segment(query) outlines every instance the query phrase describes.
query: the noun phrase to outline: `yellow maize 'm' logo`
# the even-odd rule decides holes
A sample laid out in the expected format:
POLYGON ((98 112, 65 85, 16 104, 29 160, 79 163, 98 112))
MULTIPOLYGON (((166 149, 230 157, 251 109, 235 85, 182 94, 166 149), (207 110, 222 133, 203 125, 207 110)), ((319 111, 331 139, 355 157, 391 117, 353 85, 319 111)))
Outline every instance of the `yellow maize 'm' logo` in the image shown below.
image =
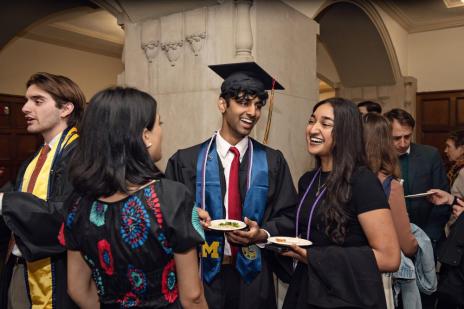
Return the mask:
POLYGON ((218 250, 219 246, 219 242, 218 241, 214 241, 209 245, 206 241, 202 246, 202 257, 208 257, 209 254, 210 256, 210 257, 215 259, 219 258, 218 250))

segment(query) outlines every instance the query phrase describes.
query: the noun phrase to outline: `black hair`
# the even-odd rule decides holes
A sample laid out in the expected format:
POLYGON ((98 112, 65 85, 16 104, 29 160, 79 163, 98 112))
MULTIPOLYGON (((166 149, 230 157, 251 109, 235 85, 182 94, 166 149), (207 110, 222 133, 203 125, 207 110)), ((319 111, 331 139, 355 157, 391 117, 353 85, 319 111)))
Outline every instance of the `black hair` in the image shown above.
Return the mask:
MULTIPOLYGON (((351 197, 351 179, 356 167, 366 165, 365 152, 363 141, 363 132, 361 115, 358 110, 357 106, 352 102, 343 98, 330 98, 319 102, 313 107, 313 114, 318 107, 324 104, 330 104, 334 112, 334 125, 332 133, 334 144, 332 151, 333 161, 332 166, 332 170, 328 177, 326 182, 327 190, 327 196, 321 208, 321 212, 326 224, 326 235, 333 241, 338 244, 343 244, 347 230, 349 215, 345 208, 351 197)), ((317 166, 321 166, 320 158, 316 156, 317 166)))
POLYGON ((250 100, 256 97, 261 101, 263 106, 265 105, 268 98, 268 93, 264 88, 262 83, 247 72, 247 78, 242 80, 231 78, 226 79, 221 86, 221 92, 220 97, 224 99, 228 106, 230 102, 230 99, 233 99, 240 103, 250 100))
POLYGON ((367 111, 368 112, 372 112, 381 114, 382 112, 382 108, 380 104, 376 102, 372 101, 362 101, 357 104, 358 108, 361 107, 365 107, 367 111))
POLYGON ((403 109, 395 108, 384 114, 385 118, 386 117, 392 124, 394 120, 398 121, 400 125, 404 126, 408 126, 414 129, 415 125, 415 121, 411 114, 404 110, 403 109))
POLYGON ((153 179, 159 178, 161 174, 154 164, 150 156, 142 137, 144 129, 152 130, 154 126, 157 106, 155 99, 148 94, 134 88, 115 87, 106 89, 99 92, 92 98, 84 114, 80 136, 78 144, 70 164, 70 172, 72 184, 79 194, 94 198, 113 195, 117 192, 128 193, 128 184, 141 185, 153 179))
POLYGON ((451 132, 448 138, 454 142, 456 148, 464 145, 464 130, 459 130, 451 132))

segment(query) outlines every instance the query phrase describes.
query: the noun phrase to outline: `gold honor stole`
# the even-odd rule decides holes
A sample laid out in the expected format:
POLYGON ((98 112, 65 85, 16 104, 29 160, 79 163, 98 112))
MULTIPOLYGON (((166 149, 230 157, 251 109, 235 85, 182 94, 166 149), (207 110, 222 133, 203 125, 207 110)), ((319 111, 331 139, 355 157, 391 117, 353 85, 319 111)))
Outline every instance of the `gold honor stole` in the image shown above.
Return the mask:
MULTIPOLYGON (((29 287, 29 292, 31 299, 32 309, 53 309, 52 298, 52 288, 53 284, 51 258, 45 258, 32 262, 27 262, 28 281, 29 287)), ((62 143, 56 142, 50 150, 43 166, 40 171, 33 189, 32 194, 41 199, 46 201, 48 196, 49 183, 49 179, 52 166, 56 153, 61 151, 68 145, 78 138, 77 129, 72 127, 68 132, 62 143)), ((37 163, 40 152, 40 150, 37 155, 29 164, 23 177, 21 191, 26 192, 32 174, 37 163)), ((61 142, 61 133, 57 138, 61 142)))

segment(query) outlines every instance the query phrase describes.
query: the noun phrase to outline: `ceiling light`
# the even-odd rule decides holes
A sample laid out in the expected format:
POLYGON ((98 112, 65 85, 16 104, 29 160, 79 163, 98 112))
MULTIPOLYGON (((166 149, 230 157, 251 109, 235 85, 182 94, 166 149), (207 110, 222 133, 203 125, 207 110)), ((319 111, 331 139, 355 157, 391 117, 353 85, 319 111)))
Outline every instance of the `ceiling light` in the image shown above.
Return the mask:
POLYGON ((443 0, 443 1, 447 8, 451 8, 462 7, 464 6, 464 0, 443 0))

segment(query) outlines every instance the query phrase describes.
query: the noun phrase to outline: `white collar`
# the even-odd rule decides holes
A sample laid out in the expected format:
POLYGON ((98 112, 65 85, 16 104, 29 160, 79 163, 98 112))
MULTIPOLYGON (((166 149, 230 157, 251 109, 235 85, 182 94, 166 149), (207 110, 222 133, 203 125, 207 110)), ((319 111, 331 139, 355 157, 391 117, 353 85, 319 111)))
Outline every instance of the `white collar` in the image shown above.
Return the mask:
POLYGON ((248 144, 249 138, 250 137, 246 136, 235 145, 232 145, 228 142, 221 136, 220 132, 219 130, 216 136, 216 145, 217 151, 221 158, 224 159, 228 153, 230 148, 230 147, 234 146, 235 147, 239 150, 240 154, 240 162, 248 148, 248 144))
POLYGON ((399 155, 404 155, 405 154, 409 155, 411 150, 411 146, 409 146, 406 152, 399 155))
POLYGON ((49 149, 53 148, 53 146, 57 143, 60 138, 62 133, 63 133, 63 131, 61 132, 54 137, 53 137, 49 143, 44 143, 44 145, 47 144, 51 148, 49 149))

